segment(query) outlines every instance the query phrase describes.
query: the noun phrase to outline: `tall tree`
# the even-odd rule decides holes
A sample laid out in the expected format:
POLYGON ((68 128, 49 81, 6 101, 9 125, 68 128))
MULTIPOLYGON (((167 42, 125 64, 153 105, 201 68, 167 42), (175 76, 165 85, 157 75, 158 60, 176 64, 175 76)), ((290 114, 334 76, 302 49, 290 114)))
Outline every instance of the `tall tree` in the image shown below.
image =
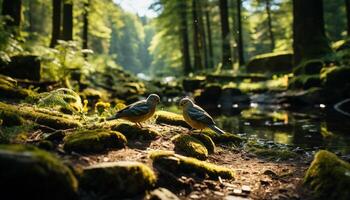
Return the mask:
POLYGON ((52 27, 51 40, 50 47, 52 48, 56 46, 57 45, 57 41, 60 37, 61 27, 61 19, 62 1, 60 0, 52 0, 52 5, 53 9, 52 16, 52 27))
POLYGON ((190 57, 189 44, 189 39, 188 37, 189 33, 187 23, 187 4, 186 0, 181 0, 179 3, 180 8, 180 12, 181 26, 180 26, 182 45, 182 54, 183 70, 185 75, 188 75, 192 70, 190 57))
POLYGON ((7 19, 6 18, 5 25, 12 29, 13 28, 18 30, 14 32, 18 32, 21 24, 22 5, 22 0, 3 0, 2 7, 2 15, 5 15, 11 17, 7 19))
POLYGON ((350 0, 345 0, 346 9, 347 23, 347 35, 350 36, 350 0))
POLYGON ((206 37, 206 33, 204 25, 203 5, 203 0, 201 0, 199 1, 198 2, 197 8, 198 12, 198 22, 200 34, 200 42, 202 49, 201 53, 202 53, 204 60, 204 64, 205 68, 208 68, 209 63, 207 49, 206 37))
POLYGON ((265 8, 267 16, 268 31, 269 33, 270 41, 270 45, 271 51, 273 51, 275 47, 275 40, 273 31, 272 22, 271 5, 271 0, 264 0, 266 1, 265 4, 265 8))
POLYGON ((196 70, 201 69, 203 69, 203 66, 201 52, 201 38, 200 27, 198 11, 198 1, 200 0, 192 0, 192 8, 193 26, 193 41, 194 59, 194 67, 196 70))
POLYGON ((204 8, 205 15, 206 27, 207 31, 208 49, 208 63, 211 68, 215 67, 214 66, 214 59, 213 61, 214 56, 213 51, 212 36, 212 32, 210 16, 210 9, 208 1, 206 1, 205 10, 204 8))
POLYGON ((238 54, 239 66, 241 66, 245 64, 244 54, 243 37, 242 19, 242 14, 241 10, 242 6, 242 0, 237 0, 237 6, 236 4, 237 10, 237 23, 238 29, 237 42, 238 54))
POLYGON ((62 35, 62 39, 66 41, 73 40, 73 1, 69 1, 67 0, 64 2, 63 9, 63 24, 62 35))
POLYGON ((88 0, 88 1, 84 3, 84 7, 83 20, 83 25, 82 42, 82 48, 84 49, 88 49, 88 37, 89 21, 89 14, 90 0, 88 0))
POLYGON ((293 12, 294 20, 293 25, 294 33, 293 38, 294 60, 294 64, 297 65, 302 61, 308 59, 319 58, 332 52, 325 34, 324 22, 323 13, 323 1, 319 0, 293 0, 293 12))
POLYGON ((232 62, 230 44, 230 33, 228 15, 228 4, 227 0, 219 0, 220 15, 221 25, 222 45, 222 68, 225 69, 231 69, 232 67, 232 62))

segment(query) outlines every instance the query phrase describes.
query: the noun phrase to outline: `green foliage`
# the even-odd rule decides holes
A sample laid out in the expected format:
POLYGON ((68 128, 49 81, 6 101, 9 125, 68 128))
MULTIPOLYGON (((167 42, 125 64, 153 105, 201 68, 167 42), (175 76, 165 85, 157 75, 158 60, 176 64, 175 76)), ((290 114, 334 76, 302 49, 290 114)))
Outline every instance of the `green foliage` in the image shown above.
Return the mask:
MULTIPOLYGON (((80 70, 79 71, 84 74, 87 74, 91 68, 90 64, 84 59, 83 54, 85 53, 89 53, 92 51, 81 49, 77 42, 71 41, 63 41, 59 40, 57 45, 54 49, 46 48, 42 47, 38 54, 40 54, 43 63, 44 79, 66 81, 70 77, 72 72, 80 70)), ((69 84, 65 83, 63 85, 70 86, 69 84)))
POLYGON ((72 90, 70 89, 65 88, 61 88, 50 92, 44 93, 39 94, 39 100, 37 104, 40 107, 47 107, 55 109, 63 112, 78 113, 82 113, 83 111, 83 105, 80 96, 72 90))

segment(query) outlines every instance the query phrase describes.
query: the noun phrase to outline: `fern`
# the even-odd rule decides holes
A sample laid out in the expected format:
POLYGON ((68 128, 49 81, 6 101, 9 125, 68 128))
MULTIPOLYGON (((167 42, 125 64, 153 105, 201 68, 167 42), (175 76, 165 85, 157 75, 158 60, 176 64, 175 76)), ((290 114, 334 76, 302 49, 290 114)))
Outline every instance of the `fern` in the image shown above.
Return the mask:
POLYGON ((79 95, 72 90, 70 89, 65 88, 61 88, 59 89, 45 93, 41 93, 39 96, 39 100, 37 104, 37 106, 42 107, 48 107, 63 112, 78 113, 82 113, 83 111, 83 106, 82 101, 79 95))

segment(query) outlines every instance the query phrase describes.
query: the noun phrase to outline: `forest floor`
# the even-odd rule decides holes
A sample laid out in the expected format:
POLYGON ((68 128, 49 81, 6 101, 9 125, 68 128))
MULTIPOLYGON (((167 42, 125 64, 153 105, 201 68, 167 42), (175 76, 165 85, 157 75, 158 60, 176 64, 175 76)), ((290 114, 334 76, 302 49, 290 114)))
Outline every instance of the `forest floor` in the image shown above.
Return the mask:
MULTIPOLYGON (((294 159, 290 159, 287 161, 269 160, 261 158, 240 148, 235 148, 224 145, 217 145, 215 153, 210 155, 207 160, 208 162, 227 167, 235 171, 235 180, 227 180, 219 178, 219 180, 205 180, 191 176, 175 174, 174 177, 179 177, 177 181, 181 182, 184 187, 174 187, 173 182, 165 180, 161 181, 164 185, 161 186, 169 189, 182 199, 285 199, 308 199, 307 191, 303 189, 302 184, 303 176, 311 161, 310 159, 302 156, 294 159)), ((138 161, 146 164, 152 167, 152 163, 149 157, 150 152, 156 150, 174 150, 174 145, 171 141, 172 136, 182 133, 189 133, 188 129, 176 126, 172 126, 163 124, 147 124, 146 128, 159 131, 163 135, 154 141, 135 141, 129 140, 126 148, 118 150, 113 150, 99 154, 64 154, 63 159, 71 162, 77 167, 85 167, 104 162, 127 161, 138 161)), ((135 199, 141 199, 144 197, 135 197, 135 199)))

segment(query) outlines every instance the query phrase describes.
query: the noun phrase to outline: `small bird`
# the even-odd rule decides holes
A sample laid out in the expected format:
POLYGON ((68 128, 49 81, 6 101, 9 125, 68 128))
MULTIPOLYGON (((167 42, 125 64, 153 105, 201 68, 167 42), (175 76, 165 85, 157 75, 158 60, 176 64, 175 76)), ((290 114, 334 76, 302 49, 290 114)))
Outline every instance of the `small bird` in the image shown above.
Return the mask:
POLYGON ((183 98, 180 102, 180 106, 182 107, 183 111, 183 116, 185 120, 191 127, 196 129, 200 129, 200 131, 205 128, 209 128, 219 134, 224 134, 225 132, 216 126, 215 122, 214 121, 210 115, 203 109, 194 103, 191 99, 187 98, 183 98))
POLYGON ((152 117, 155 112, 157 104, 160 102, 160 97, 156 94, 150 94, 147 99, 139 101, 136 102, 118 111, 114 116, 107 118, 107 120, 120 119, 125 119, 129 121, 134 122, 137 126, 142 127, 141 122, 145 121, 151 117, 152 117))

